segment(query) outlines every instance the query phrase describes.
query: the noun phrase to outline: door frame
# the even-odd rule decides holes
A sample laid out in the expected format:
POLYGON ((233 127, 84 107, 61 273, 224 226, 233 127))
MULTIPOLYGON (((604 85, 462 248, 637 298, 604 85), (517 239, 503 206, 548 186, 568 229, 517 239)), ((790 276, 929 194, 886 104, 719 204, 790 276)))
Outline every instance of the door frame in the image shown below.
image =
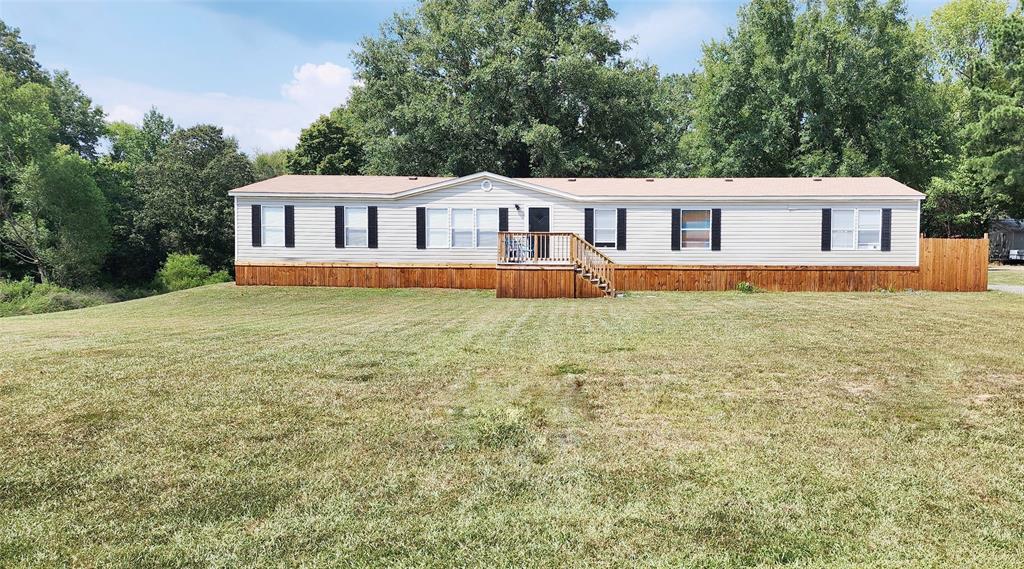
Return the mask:
POLYGON ((533 232, 530 227, 530 211, 534 209, 543 209, 547 210, 547 215, 548 227, 547 232, 551 232, 551 210, 550 206, 527 206, 526 219, 526 232, 533 232))

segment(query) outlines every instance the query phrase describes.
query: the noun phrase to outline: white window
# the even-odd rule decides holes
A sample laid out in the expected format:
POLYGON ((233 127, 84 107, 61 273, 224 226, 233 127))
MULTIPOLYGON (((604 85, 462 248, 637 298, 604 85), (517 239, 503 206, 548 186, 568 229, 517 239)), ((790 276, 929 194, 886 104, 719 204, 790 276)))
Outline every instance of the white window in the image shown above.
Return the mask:
POLYGON ((451 210, 451 246, 454 248, 469 248, 473 247, 474 241, 474 209, 467 209, 457 208, 451 210))
POLYGON ((881 209, 832 209, 831 248, 835 250, 879 250, 881 243, 881 209))
POLYGON ((494 209, 450 208, 428 208, 426 214, 427 248, 454 248, 497 247, 498 210, 494 209))
POLYGON ((284 246, 285 242, 285 237, 284 206, 261 206, 261 219, 262 235, 261 244, 264 246, 284 246))
POLYGON ((476 247, 497 247, 498 213, 498 209, 478 209, 476 212, 476 247))
POLYGON ((881 245, 881 209, 863 209, 858 211, 858 216, 857 245, 858 249, 875 250, 879 250, 881 245))
POLYGON ((368 247, 368 211, 367 207, 345 207, 344 211, 345 217, 344 223, 345 231, 345 243, 346 247, 368 247))
POLYGON ((711 249, 711 210, 682 210, 680 217, 680 225, 681 235, 680 244, 681 248, 711 249))
POLYGON ((832 249, 853 249, 855 240, 855 210, 832 209, 832 226, 831 245, 832 249))
POLYGON ((449 247, 449 210, 446 208, 428 208, 426 211, 427 233, 427 248, 445 248, 449 247))
POLYGON ((617 236, 617 211, 614 209, 594 209, 594 245, 598 247, 615 247, 617 236))

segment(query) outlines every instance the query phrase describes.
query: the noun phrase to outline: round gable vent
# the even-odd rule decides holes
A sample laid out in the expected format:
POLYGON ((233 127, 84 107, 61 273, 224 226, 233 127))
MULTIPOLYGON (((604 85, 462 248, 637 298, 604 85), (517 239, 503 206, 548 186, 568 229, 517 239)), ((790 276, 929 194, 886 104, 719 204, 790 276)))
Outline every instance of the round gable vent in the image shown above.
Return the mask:
POLYGON ((490 180, 483 180, 480 185, 481 189, 484 191, 491 191, 492 189, 492 184, 490 180))

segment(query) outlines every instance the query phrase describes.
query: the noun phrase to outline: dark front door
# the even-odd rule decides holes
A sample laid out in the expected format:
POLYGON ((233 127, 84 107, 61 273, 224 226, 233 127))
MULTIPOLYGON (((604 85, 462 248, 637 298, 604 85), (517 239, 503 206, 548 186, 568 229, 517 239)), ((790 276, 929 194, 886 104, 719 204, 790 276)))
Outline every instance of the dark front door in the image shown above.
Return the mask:
POLYGON ((550 232, 550 208, 532 207, 529 210, 528 230, 531 232, 550 232))
MULTIPOLYGON (((531 207, 528 211, 528 228, 530 232, 550 232, 550 209, 545 207, 531 207)), ((535 244, 534 256, 536 260, 546 260, 549 256, 550 242, 550 237, 537 237, 532 240, 535 244)))

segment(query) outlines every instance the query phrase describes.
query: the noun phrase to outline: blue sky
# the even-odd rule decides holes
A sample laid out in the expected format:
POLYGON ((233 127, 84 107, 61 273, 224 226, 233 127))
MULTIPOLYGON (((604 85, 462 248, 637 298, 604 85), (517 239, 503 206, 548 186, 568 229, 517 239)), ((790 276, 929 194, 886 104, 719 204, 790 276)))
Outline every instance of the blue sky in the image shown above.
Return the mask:
MULTIPOLYGON (((375 34, 380 23, 397 10, 414 7, 413 1, 188 2, 69 2, 0 0, 0 19, 21 29, 23 40, 35 45, 38 60, 49 69, 68 69, 73 79, 107 112, 110 119, 137 122, 150 106, 155 106, 183 126, 207 121, 224 127, 248 152, 293 146, 302 127, 344 100, 354 79, 349 54, 363 35, 375 34)), ((702 42, 724 36, 727 28, 734 24, 739 1, 667 1, 609 0, 618 15, 613 25, 619 37, 637 37, 632 55, 658 65, 663 73, 691 71, 697 66, 702 42)), ((939 2, 932 0, 915 0, 908 5, 911 15, 926 16, 939 2)))

